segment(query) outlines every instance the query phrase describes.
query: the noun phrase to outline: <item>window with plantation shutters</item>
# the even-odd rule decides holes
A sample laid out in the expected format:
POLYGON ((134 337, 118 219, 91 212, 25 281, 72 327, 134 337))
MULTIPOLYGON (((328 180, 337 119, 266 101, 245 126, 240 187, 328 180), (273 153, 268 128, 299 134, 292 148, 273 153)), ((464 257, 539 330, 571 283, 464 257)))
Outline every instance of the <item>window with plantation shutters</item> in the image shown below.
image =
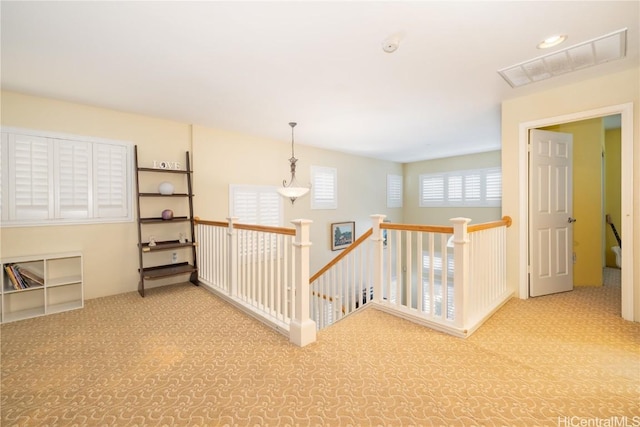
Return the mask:
POLYGON ((387 174, 387 208, 401 208, 403 205, 403 177, 400 175, 387 174))
MULTIPOLYGON (((230 216, 237 218, 238 223, 280 227, 283 222, 283 212, 282 198, 278 192, 276 187, 270 186, 230 185, 229 196, 230 216)), ((275 239, 269 241, 262 232, 256 236, 244 233, 239 236, 238 247, 239 253, 243 256, 257 255, 263 251, 273 252, 277 243, 275 239)))
POLYGON ((283 209, 281 196, 277 192, 276 187, 270 186, 231 185, 229 193, 230 199, 230 215, 237 218, 239 223, 263 225, 268 226, 282 226, 283 218, 282 211, 283 209))
POLYGON ((458 206, 481 207, 499 207, 501 203, 501 167, 454 171, 444 173, 424 174, 419 176, 420 186, 420 207, 441 207, 458 206))
POLYGON ((1 213, 3 226, 47 225, 128 221, 132 221, 132 166, 131 161, 132 145, 126 142, 103 140, 88 137, 63 135, 20 129, 3 128, 1 153, 2 159, 2 202, 1 213))
POLYGON ((311 190, 311 209, 337 209, 337 168, 315 166, 311 166, 312 189, 311 190))

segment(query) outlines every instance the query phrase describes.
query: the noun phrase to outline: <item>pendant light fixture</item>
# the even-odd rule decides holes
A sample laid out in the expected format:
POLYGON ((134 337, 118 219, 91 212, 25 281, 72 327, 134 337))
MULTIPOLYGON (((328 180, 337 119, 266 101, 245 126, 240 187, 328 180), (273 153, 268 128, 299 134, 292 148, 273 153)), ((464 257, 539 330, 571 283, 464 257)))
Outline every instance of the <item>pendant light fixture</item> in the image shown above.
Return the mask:
POLYGON ((294 151, 294 127, 298 124, 294 122, 290 122, 289 124, 292 130, 292 140, 291 144, 292 148, 292 155, 289 160, 290 164, 290 168, 291 178, 288 184, 286 180, 283 180, 283 187, 278 189, 278 193, 284 197, 289 198, 292 204, 294 203, 296 199, 305 195, 309 192, 310 186, 306 187, 299 185, 295 175, 296 171, 296 162, 299 160, 295 158, 294 151))

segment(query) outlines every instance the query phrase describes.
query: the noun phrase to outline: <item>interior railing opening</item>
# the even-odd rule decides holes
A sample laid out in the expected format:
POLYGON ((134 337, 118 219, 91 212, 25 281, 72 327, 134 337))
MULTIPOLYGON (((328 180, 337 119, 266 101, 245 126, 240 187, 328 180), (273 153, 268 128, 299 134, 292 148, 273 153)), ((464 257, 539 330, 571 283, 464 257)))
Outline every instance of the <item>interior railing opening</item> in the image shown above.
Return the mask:
POLYGON ((513 295, 506 282, 506 228, 512 223, 509 217, 490 223, 470 225, 468 218, 453 218, 451 226, 410 225, 385 222, 383 215, 373 215, 371 228, 318 272, 309 278, 309 230, 311 220, 294 220, 295 228, 269 227, 236 223, 232 218, 225 222, 196 220, 198 248, 199 281, 211 291, 289 337, 296 345, 305 345, 316 340, 316 330, 327 327, 359 309, 370 306, 427 326, 461 337, 468 336, 513 295))

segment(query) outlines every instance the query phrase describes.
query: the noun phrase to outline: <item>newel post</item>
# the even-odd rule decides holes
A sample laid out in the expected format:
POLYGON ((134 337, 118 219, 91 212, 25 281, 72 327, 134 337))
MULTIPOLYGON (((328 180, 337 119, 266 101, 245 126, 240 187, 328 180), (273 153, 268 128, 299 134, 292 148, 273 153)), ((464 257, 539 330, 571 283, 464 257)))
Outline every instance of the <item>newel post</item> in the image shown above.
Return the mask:
POLYGON ((238 263, 237 244, 238 240, 237 231, 234 227, 234 223, 240 218, 237 217, 228 217, 228 228, 227 232, 228 238, 228 257, 229 287, 228 291, 230 296, 235 297, 237 296, 237 269, 238 263))
POLYGON ((298 219, 291 221, 296 227, 296 235, 293 243, 295 254, 295 273, 293 286, 295 297, 295 313, 290 325, 290 342, 302 347, 307 345, 316 341, 316 323, 310 317, 310 304, 309 267, 310 259, 309 255, 311 243, 309 239, 311 220, 298 219))
POLYGON ((381 302, 382 298, 383 259, 384 239, 384 235, 383 230, 379 227, 387 215, 375 214, 371 215, 372 221, 372 234, 371 239, 374 243, 374 255, 373 266, 374 270, 373 275, 373 286, 374 290, 373 295, 373 300, 377 303, 381 302))
POLYGON ((457 327, 461 329, 465 328, 467 323, 469 282, 469 239, 467 229, 468 224, 472 219, 459 217, 449 219, 453 223, 454 233, 454 296, 455 318, 454 322, 457 327))

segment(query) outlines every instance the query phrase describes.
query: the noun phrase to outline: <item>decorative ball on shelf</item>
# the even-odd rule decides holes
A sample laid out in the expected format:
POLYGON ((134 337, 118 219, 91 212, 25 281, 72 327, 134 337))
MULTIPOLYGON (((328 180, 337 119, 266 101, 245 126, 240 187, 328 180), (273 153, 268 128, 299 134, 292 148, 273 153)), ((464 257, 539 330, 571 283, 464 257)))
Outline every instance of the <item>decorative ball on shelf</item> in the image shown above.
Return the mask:
POLYGON ((166 209, 162 211, 162 219, 165 220, 169 220, 173 219, 173 211, 169 209, 166 209))
POLYGON ((164 182, 160 183, 158 188, 158 192, 163 195, 172 195, 174 191, 174 187, 172 183, 170 182, 164 182))

